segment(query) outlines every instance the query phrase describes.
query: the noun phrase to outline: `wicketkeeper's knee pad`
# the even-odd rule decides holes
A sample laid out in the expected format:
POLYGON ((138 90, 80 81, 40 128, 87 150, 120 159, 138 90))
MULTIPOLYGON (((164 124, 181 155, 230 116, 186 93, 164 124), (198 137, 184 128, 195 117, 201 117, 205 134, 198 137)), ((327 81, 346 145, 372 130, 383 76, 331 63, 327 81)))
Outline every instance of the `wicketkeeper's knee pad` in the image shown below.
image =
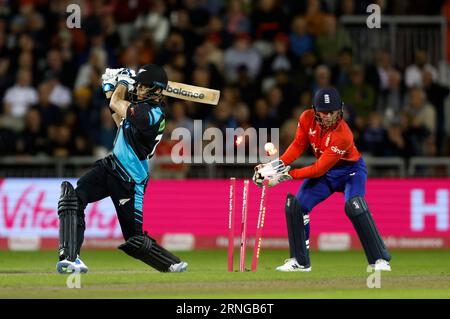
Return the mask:
POLYGON ((374 264, 377 259, 384 259, 388 261, 392 258, 391 257, 381 237, 365 200, 363 197, 358 196, 350 199, 345 203, 345 211, 348 217, 351 221, 357 233, 366 255, 369 264, 374 264))
POLYGON ((60 224, 59 227, 59 254, 60 260, 67 259, 71 261, 75 261, 82 242, 85 227, 84 218, 84 214, 80 207, 78 199, 74 189, 70 182, 64 181, 61 185, 61 192, 58 204, 58 212, 60 224))
POLYGON ((179 263, 182 261, 180 259, 161 246, 157 244, 156 240, 148 236, 147 233, 140 235, 135 235, 130 238, 123 244, 117 247, 122 250, 129 255, 144 262, 157 270, 161 272, 169 272, 169 267, 173 264, 179 263))

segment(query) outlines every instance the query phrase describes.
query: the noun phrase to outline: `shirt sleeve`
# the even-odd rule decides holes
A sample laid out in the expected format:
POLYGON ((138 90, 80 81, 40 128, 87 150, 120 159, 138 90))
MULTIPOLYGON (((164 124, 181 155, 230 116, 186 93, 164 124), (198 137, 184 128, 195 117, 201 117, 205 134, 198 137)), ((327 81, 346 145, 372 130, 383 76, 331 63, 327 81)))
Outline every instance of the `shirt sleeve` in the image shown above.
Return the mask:
POLYGON ((305 133, 303 121, 303 113, 299 120, 297 130, 293 141, 284 153, 280 158, 286 166, 294 161, 302 155, 308 146, 309 142, 306 134, 305 133))
POLYGON ((298 169, 291 170, 289 173, 293 179, 315 178, 319 177, 325 174, 333 167, 337 164, 339 160, 343 158, 347 151, 351 147, 352 141, 347 138, 341 138, 334 142, 331 141, 330 145, 315 163, 309 166, 298 169))

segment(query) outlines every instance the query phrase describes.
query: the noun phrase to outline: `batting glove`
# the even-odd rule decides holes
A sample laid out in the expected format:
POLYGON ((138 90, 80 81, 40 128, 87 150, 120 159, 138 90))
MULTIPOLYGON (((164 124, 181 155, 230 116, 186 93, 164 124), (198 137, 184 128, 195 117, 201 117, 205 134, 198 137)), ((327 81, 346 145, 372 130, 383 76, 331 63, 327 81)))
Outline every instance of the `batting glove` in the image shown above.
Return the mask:
POLYGON ((121 83, 124 84, 129 92, 133 90, 135 81, 135 80, 131 78, 135 76, 135 72, 133 70, 126 68, 119 72, 116 79, 117 81, 117 83, 121 83))

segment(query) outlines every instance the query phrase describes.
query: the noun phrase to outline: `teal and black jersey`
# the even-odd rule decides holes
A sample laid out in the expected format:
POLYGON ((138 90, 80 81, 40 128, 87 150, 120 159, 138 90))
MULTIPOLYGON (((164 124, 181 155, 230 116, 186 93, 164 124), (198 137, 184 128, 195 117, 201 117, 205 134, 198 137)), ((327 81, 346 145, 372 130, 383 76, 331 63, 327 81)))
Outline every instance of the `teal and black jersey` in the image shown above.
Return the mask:
POLYGON ((144 102, 134 102, 128 107, 126 116, 118 130, 114 144, 113 153, 113 157, 120 170, 123 179, 137 183, 143 183, 148 177, 148 161, 153 155, 157 145, 161 140, 165 124, 164 105, 157 105, 144 102))

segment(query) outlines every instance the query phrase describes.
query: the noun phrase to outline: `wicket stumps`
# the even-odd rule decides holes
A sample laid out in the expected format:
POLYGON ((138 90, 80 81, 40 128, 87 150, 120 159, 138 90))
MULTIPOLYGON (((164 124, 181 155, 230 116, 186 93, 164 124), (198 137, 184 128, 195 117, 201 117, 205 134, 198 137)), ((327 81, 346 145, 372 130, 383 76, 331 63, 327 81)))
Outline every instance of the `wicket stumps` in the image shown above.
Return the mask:
POLYGON ((265 180, 262 187, 260 203, 258 218, 257 225, 253 255, 252 260, 252 265, 251 267, 252 271, 256 271, 260 253, 262 237, 262 230, 264 226, 265 215, 266 211, 266 205, 265 205, 268 186, 268 180, 265 180))
POLYGON ((229 204, 229 214, 228 227, 229 231, 228 242, 228 271, 231 272, 233 271, 234 253, 234 226, 235 228, 234 221, 235 198, 235 191, 236 179, 234 178, 230 178, 229 204))
MULTIPOLYGON (((235 223, 234 221, 236 185, 236 178, 232 177, 230 180, 229 203, 228 226, 228 271, 232 273, 234 264, 234 241, 235 223)), ((261 193, 261 197, 255 238, 255 242, 251 267, 252 271, 256 271, 260 254, 262 235, 262 230, 264 226, 264 222, 266 210, 266 201, 267 197, 268 181, 264 181, 261 193)), ((244 180, 243 193, 243 197, 241 223, 239 270, 241 272, 245 272, 247 237, 247 223, 249 192, 249 180, 244 180)))

